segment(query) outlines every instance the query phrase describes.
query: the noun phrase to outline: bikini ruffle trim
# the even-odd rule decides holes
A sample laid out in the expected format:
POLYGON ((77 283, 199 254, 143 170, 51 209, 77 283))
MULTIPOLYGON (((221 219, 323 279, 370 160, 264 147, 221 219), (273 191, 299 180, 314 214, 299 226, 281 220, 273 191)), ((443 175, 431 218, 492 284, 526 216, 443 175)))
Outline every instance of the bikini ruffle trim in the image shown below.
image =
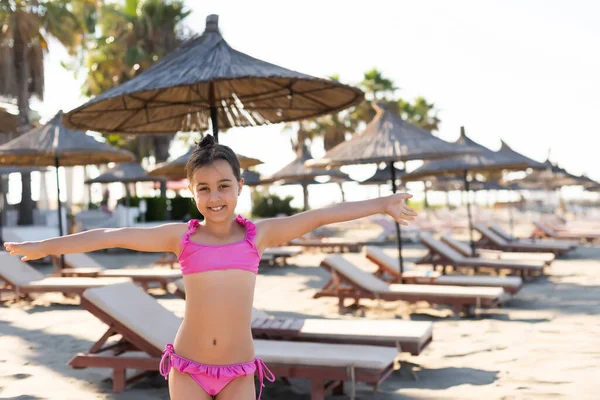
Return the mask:
POLYGON ((188 221, 188 230, 182 238, 180 242, 180 246, 182 246, 190 241, 189 240, 190 235, 196 232, 196 229, 200 224, 199 220, 193 219, 188 221))
POLYGON ((238 214, 238 215, 235 220, 238 223, 244 226, 246 230, 246 239, 252 244, 254 244, 254 240, 256 236, 256 227, 254 223, 253 223, 249 220, 238 214))

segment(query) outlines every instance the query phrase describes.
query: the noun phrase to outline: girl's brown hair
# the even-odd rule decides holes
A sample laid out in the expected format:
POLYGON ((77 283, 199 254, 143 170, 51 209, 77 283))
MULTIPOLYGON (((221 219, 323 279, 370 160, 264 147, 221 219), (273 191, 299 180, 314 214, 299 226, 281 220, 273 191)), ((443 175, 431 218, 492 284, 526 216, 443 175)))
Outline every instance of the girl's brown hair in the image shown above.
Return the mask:
POLYGON ((214 137, 211 135, 206 135, 197 145, 186 165, 186 176, 191 183, 194 172, 199 168, 212 164, 217 160, 224 160, 229 163, 237 180, 241 181, 240 163, 235 153, 227 146, 216 143, 214 137))

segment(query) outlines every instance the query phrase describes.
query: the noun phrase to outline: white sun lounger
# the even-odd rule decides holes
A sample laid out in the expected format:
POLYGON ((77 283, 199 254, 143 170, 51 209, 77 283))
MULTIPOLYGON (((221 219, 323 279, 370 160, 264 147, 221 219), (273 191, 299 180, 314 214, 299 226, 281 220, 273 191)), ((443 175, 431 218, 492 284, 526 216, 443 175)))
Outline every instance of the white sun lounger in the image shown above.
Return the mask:
POLYGON ((14 256, 6 252, 0 252, 0 281, 4 281, 4 285, 0 287, 0 291, 13 293, 17 298, 24 297, 31 293, 39 293, 56 292, 68 294, 81 294, 85 289, 96 287, 126 282, 131 282, 126 278, 109 278, 101 279, 81 277, 74 278, 70 277, 47 277, 43 274, 14 256))
MULTIPOLYGON (((161 305, 152 297, 130 282, 103 288, 96 288, 85 291, 82 297, 82 306, 109 326, 107 331, 91 348, 89 352, 77 354, 68 364, 75 368, 85 368, 90 367, 109 368, 113 369, 113 391, 118 392, 124 390, 126 383, 139 379, 139 375, 126 379, 125 372, 128 368, 145 371, 157 371, 162 352, 166 344, 172 343, 182 320, 161 305), (107 339, 115 335, 122 337, 118 345, 106 344, 107 339)), ((277 377, 306 378, 311 380, 311 400, 324 400, 326 392, 338 386, 324 383, 329 380, 339 382, 350 381, 352 390, 351 398, 354 398, 354 382, 361 381, 377 386, 391 374, 397 351, 394 347, 317 343, 265 340, 255 340, 254 344, 256 356, 262 359, 277 377)))
POLYGON ((418 284, 447 285, 464 286, 476 286, 499 287, 503 288, 507 292, 513 294, 519 291, 523 284, 523 280, 519 277, 513 276, 506 276, 502 277, 498 276, 450 275, 442 275, 436 271, 428 271, 412 269, 405 269, 401 277, 398 265, 398 259, 390 256, 382 248, 368 246, 366 249, 366 257, 378 266, 378 270, 376 275, 381 277, 390 276, 393 281, 398 282, 401 278, 403 283, 418 284))
POLYGON ((331 273, 332 279, 313 297, 338 297, 340 312, 344 307, 344 298, 351 298, 358 302, 361 298, 395 301, 401 300, 411 302, 426 301, 433 304, 451 305, 456 313, 463 311, 468 314, 474 309, 482 307, 492 307, 510 298, 501 287, 471 287, 443 285, 403 284, 390 284, 359 268, 342 255, 334 255, 325 258, 320 265, 325 268, 331 273))
MULTIPOLYGON (((418 355, 432 342, 433 326, 431 322, 420 321, 378 320, 367 319, 351 320, 312 318, 281 318, 275 317, 253 307, 252 324, 253 335, 257 338, 331 343, 360 344, 387 346, 396 346, 400 351, 418 355)), ((185 299, 185 290, 182 278, 175 282, 177 293, 185 299)))

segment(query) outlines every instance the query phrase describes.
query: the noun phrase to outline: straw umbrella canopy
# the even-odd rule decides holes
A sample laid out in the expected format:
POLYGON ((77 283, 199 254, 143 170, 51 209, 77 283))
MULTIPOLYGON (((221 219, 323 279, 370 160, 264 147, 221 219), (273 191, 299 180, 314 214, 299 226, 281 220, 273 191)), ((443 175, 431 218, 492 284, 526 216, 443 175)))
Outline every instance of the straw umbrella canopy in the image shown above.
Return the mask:
POLYGON ((45 125, 35 128, 7 143, 0 147, 0 165, 7 166, 52 166, 56 168, 59 232, 62 237, 63 233, 61 218, 61 206, 58 167, 62 167, 95 164, 105 164, 111 162, 126 162, 135 160, 135 155, 125 150, 115 148, 105 143, 100 142, 89 136, 85 132, 68 129, 61 123, 63 115, 61 110, 45 125))
POLYGON ((313 183, 313 178, 320 176, 330 176, 331 178, 346 179, 350 179, 346 174, 336 169, 332 169, 310 168, 305 165, 306 161, 314 159, 305 144, 299 144, 297 150, 297 158, 269 177, 263 179, 263 183, 296 184, 302 185, 304 197, 304 210, 308 210, 308 185, 313 183))
MULTIPOLYGON (((155 168, 148 172, 148 176, 155 177, 165 177, 171 180, 178 180, 186 178, 185 167, 189 158, 190 158, 196 147, 192 146, 187 153, 173 160, 158 164, 155 168)), ((241 169, 245 169, 264 163, 257 159, 237 154, 241 169)))
POLYGON ((586 189, 585 190, 593 192, 600 192, 600 183, 599 185, 586 187, 586 189))
POLYGON ((253 187, 258 186, 263 184, 260 174, 254 171, 250 170, 244 170, 242 174, 242 178, 244 179, 244 185, 246 186, 253 187))
POLYGON ((135 78, 107 91, 65 115, 65 124, 69 127, 107 132, 137 134, 171 134, 180 131, 204 130, 211 127, 217 141, 219 129, 254 126, 313 118, 322 115, 336 112, 357 104, 363 100, 363 93, 356 88, 342 84, 334 80, 318 78, 288 69, 251 57, 232 48, 225 40, 219 31, 217 15, 208 15, 204 34, 188 41, 135 78))
MULTIPOLYGON (((468 154, 457 157, 440 160, 428 161, 414 171, 405 176, 405 181, 423 180, 430 177, 441 176, 453 176, 462 174, 464 182, 464 186, 467 193, 471 190, 468 176, 469 172, 474 173, 500 172, 504 170, 522 170, 530 167, 530 163, 523 158, 505 153, 495 152, 477 143, 465 135, 464 127, 461 127, 461 131, 460 136, 455 143, 479 150, 473 154, 468 154)), ((471 205, 469 200, 467 206, 471 247, 474 255, 475 251, 472 228, 471 205)))
MULTIPOLYGON (((403 120, 399 115, 388 108, 382 103, 376 102, 374 106, 376 113, 375 117, 369 122, 362 133, 353 135, 352 139, 339 144, 327 152, 322 159, 308 163, 313 167, 337 167, 348 165, 378 163, 384 162, 391 166, 396 162, 404 162, 414 160, 422 160, 441 159, 478 151, 472 148, 447 142, 434 136, 430 132, 403 120)), ((397 239, 399 254, 400 277, 403 272, 403 264, 400 227, 396 222, 397 239)), ((397 190, 395 168, 390 168, 392 186, 392 190, 395 194, 397 190)))
POLYGON ((124 163, 118 164, 102 174, 95 178, 86 180, 85 184, 100 183, 112 183, 116 182, 129 183, 155 181, 165 181, 164 177, 149 176, 142 166, 137 162, 131 162, 129 163, 124 163))
POLYGON ((584 185, 580 178, 568 172, 564 169, 548 160, 541 164, 544 166, 544 170, 540 171, 534 171, 521 179, 513 180, 508 183, 512 184, 516 183, 524 186, 528 188, 537 189, 554 190, 566 186, 584 185))
POLYGON ((107 171, 95 178, 86 180, 84 183, 88 184, 99 183, 113 183, 118 182, 123 183, 125 189, 127 221, 129 221, 130 192, 127 184, 130 183, 156 181, 162 182, 167 179, 163 177, 155 177, 149 176, 142 166, 137 162, 131 162, 116 165, 107 171))

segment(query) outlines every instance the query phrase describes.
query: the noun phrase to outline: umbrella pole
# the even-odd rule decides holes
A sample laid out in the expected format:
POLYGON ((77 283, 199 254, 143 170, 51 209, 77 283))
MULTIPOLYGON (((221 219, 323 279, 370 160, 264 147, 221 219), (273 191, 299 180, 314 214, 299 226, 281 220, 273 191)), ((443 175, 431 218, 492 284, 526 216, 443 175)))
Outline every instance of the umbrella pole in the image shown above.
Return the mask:
POLYGON ((342 182, 339 182, 338 184, 340 189, 342 198, 342 202, 345 202, 345 194, 342 182))
POLYGON ((466 199, 467 203, 467 208, 469 228, 470 245, 472 252, 472 256, 476 256, 475 244, 473 237, 472 219, 471 210, 471 202, 469 196, 470 191, 470 187, 469 182, 467 178, 468 171, 466 169, 464 172, 464 177, 465 189, 467 197, 466 199))
MULTIPOLYGON (((394 221, 396 230, 397 238, 398 255, 399 265, 399 283, 402 283, 403 269, 402 243, 400 226, 398 222, 394 221)), ((393 162, 390 162, 390 166, 392 182, 392 192, 395 194, 397 190, 396 181, 396 176, 394 167, 393 162)))
POLYGON ((303 211, 307 211, 309 208, 309 204, 308 199, 309 201, 308 185, 306 184, 302 184, 303 192, 304 204, 303 211))
POLYGON ((125 191, 126 199, 125 203, 126 209, 126 222, 125 224, 127 228, 129 225, 129 217, 130 199, 130 195, 129 188, 127 183, 124 183, 125 187, 125 191))
POLYGON ((214 83, 210 81, 209 86, 209 94, 210 112, 211 122, 213 134, 216 142, 218 143, 218 134, 219 130, 218 125, 218 111, 215 105, 214 87, 214 83))
MULTIPOLYGON (((62 214, 62 208, 60 198, 60 192, 59 169, 59 160, 58 156, 55 156, 56 181, 57 187, 57 202, 58 206, 57 208, 58 212, 58 216, 59 236, 63 237, 62 214)), ((64 267, 64 256, 62 253, 60 256, 60 265, 58 266, 61 271, 64 267)))
POLYGON ((3 237, 3 229, 5 216, 6 204, 6 199, 4 183, 4 175, 0 175, 0 231, 0 246, 2 246, 2 251, 3 249, 4 242, 3 237))
POLYGON ((510 202, 509 200, 509 225, 511 234, 514 238, 514 217, 513 202, 510 202))

